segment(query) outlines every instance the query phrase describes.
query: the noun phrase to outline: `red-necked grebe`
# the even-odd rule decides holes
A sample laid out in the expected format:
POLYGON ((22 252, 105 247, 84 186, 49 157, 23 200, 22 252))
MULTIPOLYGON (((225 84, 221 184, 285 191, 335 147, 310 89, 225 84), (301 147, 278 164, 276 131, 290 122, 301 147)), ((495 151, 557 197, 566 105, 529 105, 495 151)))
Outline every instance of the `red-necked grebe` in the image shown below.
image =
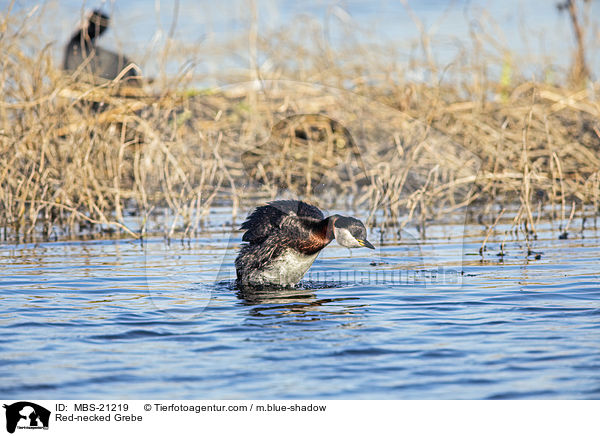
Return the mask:
POLYGON ((238 286, 264 286, 287 287, 296 285, 312 264, 321 250, 334 239, 342 246, 350 248, 366 247, 374 250, 374 246, 366 239, 367 234, 364 224, 356 218, 337 215, 333 215, 326 218, 318 208, 301 201, 293 200, 278 200, 256 208, 242 225, 240 230, 246 230, 241 240, 248 243, 243 245, 235 262, 238 286))
MULTIPOLYGON (((96 44, 97 39, 107 30, 110 22, 110 17, 99 10, 94 10, 88 17, 87 22, 73 34, 65 50, 65 55, 63 65, 64 70, 75 71, 79 69, 82 64, 86 63, 86 71, 90 72, 95 76, 109 80, 113 80, 120 76, 124 69, 132 62, 124 56, 98 46, 96 44)), ((141 84, 137 77, 142 74, 136 67, 132 67, 122 74, 122 79, 130 86, 140 86, 141 84)))

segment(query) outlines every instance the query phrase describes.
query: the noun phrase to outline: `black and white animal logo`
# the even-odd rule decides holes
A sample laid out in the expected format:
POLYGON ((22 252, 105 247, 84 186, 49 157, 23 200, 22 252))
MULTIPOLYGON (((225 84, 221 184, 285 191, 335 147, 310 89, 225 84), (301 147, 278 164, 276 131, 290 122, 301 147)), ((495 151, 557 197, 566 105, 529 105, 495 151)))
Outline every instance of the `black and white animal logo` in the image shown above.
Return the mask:
POLYGON ((31 402, 22 401, 7 405, 2 406, 6 409, 6 428, 9 433, 14 433, 17 428, 22 429, 47 429, 49 425, 50 411, 43 407, 31 402))

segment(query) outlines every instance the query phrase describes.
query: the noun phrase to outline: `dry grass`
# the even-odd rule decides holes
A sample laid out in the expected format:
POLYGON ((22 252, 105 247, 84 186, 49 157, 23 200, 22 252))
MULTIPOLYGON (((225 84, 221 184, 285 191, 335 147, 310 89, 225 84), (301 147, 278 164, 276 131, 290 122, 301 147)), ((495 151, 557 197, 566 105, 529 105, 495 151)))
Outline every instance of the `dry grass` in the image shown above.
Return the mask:
MULTIPOLYGON (((475 72, 473 80, 457 79, 456 83, 418 84, 394 77, 394 65, 381 63, 373 47, 357 47, 351 55, 318 45, 316 52, 297 45, 284 35, 250 39, 278 67, 265 74, 251 71, 228 78, 249 83, 205 92, 192 92, 186 74, 156 84, 144 94, 125 97, 123 88, 112 82, 91 86, 60 72, 51 55, 28 29, 26 17, 6 16, 0 25, 0 222, 2 239, 26 240, 117 233, 138 237, 159 231, 168 237, 194 236, 215 204, 230 205, 234 219, 260 201, 284 195, 305 198, 325 208, 356 208, 369 211, 369 224, 397 234, 407 225, 415 225, 424 233, 429 221, 445 218, 460 210, 467 210, 467 218, 494 227, 498 211, 514 207, 513 227, 530 239, 541 219, 556 219, 566 233, 575 213, 597 215, 600 205, 600 107, 594 97, 599 86, 591 84, 582 90, 529 81, 495 81, 480 74, 480 64, 460 67, 475 72)), ((423 68, 439 71, 429 58, 423 68)))

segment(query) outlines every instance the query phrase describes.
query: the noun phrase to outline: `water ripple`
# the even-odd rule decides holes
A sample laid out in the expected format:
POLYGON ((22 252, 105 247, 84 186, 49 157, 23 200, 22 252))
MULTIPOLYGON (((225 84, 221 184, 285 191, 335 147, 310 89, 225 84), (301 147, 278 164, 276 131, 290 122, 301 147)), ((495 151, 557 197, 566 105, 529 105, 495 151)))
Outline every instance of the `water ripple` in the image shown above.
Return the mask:
MULTIPOLYGON (((589 232, 584 242, 539 239, 534 249, 545 253, 539 262, 516 256, 480 261, 471 256, 460 257, 461 244, 440 237, 421 245, 386 242, 377 252, 348 257, 347 250, 332 245, 315 261, 313 279, 307 278, 297 289, 280 292, 239 292, 232 278, 234 257, 227 235, 219 233, 192 240, 190 246, 165 246, 161 240, 147 240, 144 246, 126 241, 79 242, 1 247, 0 310, 0 379, 0 394, 7 397, 64 398, 110 397, 115 395, 172 398, 415 398, 458 399, 600 398, 600 279, 597 260, 600 237, 589 232), (388 283, 364 277, 396 271, 409 280, 388 283), (462 272, 445 281, 443 268, 462 272), (358 271, 363 281, 346 280, 358 271)), ((466 240, 464 249, 476 253, 479 245, 466 240)), ((510 247, 511 253, 524 248, 510 247)))

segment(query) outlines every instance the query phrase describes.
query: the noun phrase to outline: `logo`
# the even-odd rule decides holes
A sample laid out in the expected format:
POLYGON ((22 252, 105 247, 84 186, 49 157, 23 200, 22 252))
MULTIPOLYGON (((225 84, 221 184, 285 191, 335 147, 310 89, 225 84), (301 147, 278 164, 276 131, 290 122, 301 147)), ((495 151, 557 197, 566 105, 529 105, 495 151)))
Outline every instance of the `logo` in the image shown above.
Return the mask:
POLYGON ((43 407, 31 402, 22 401, 7 405, 2 406, 6 409, 6 428, 9 433, 14 433, 16 428, 23 429, 48 429, 50 415, 50 411, 43 407))

